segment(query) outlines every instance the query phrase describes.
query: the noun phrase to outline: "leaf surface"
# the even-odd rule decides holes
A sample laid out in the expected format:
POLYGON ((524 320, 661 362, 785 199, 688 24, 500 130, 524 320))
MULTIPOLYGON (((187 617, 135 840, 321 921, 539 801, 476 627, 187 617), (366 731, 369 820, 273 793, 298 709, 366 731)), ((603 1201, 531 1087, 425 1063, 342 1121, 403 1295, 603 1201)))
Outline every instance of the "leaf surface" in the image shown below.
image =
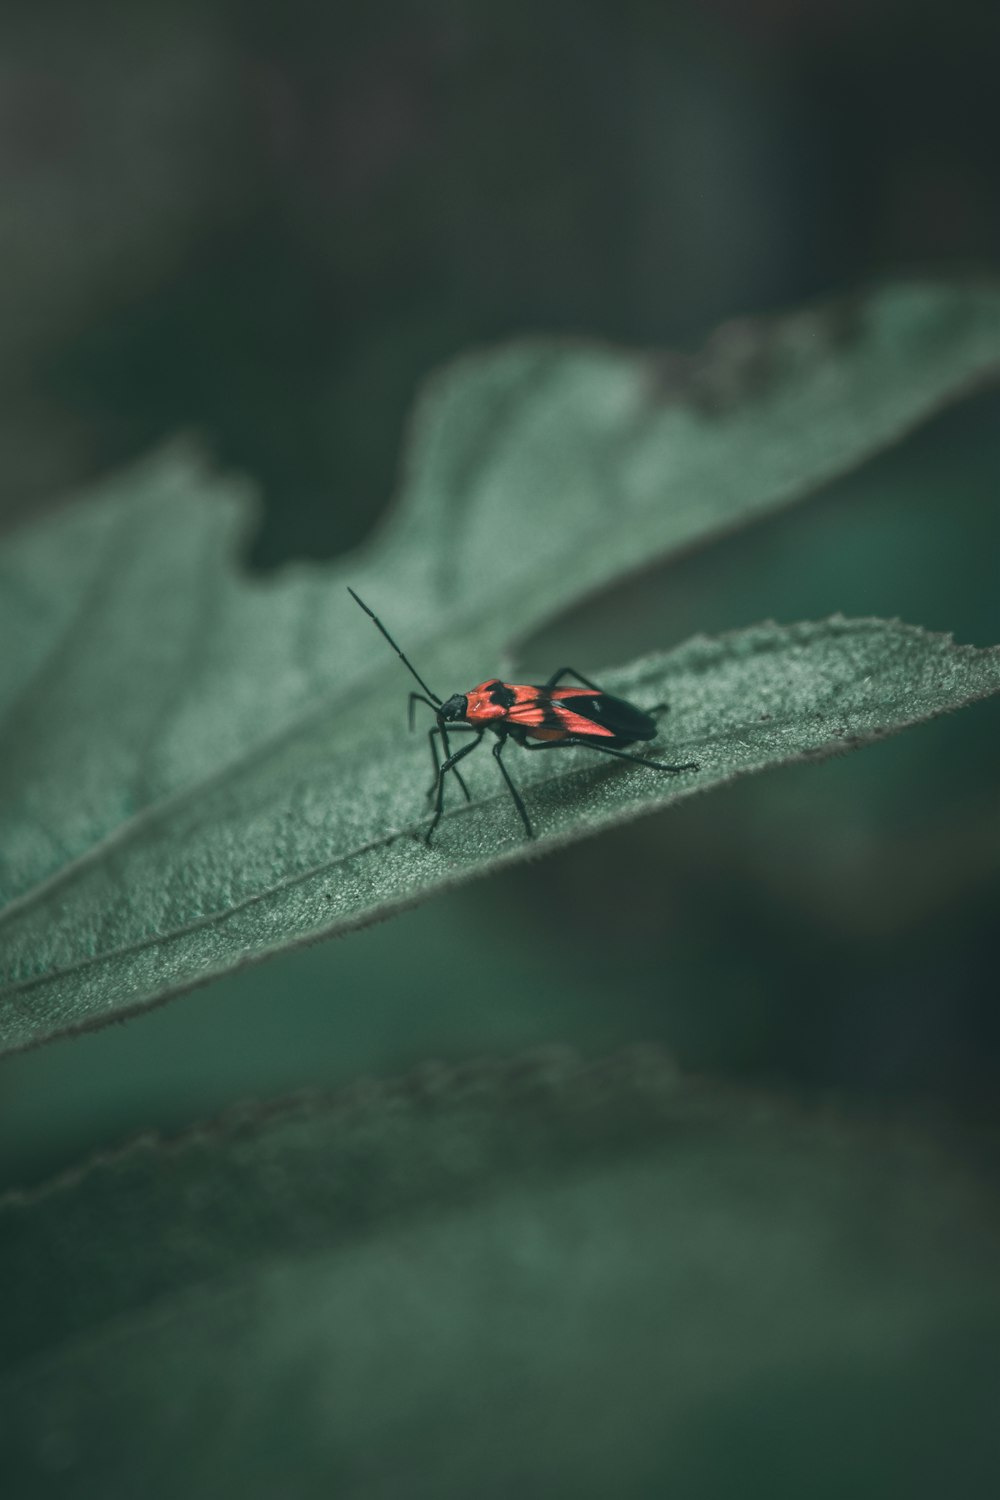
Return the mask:
POLYGON ((0 1456, 11 1493, 178 1496, 594 1495, 753 1495, 939 1493, 924 1480, 962 1453, 962 1473, 989 1494, 1000 1471, 994 1408, 1000 1315, 995 1194, 967 1151, 930 1146, 916 1132, 798 1111, 761 1096, 727 1094, 678 1079, 666 1060, 647 1051, 588 1066, 558 1054, 449 1070, 429 1066, 398 1082, 232 1117, 168 1145, 150 1138, 38 1193, 0 1205, 0 1266, 5 1334, 0 1350, 0 1456))
MULTIPOLYGON (((250 511, 240 487, 211 480, 179 449, 118 480, 97 497, 12 538, 0 562, 0 631, 10 646, 0 664, 0 950, 0 1038, 7 1049, 116 1017, 271 951, 361 923, 529 851, 488 755, 469 774, 477 805, 452 803, 433 851, 416 840, 429 765, 426 743, 400 732, 407 679, 387 647, 347 596, 348 581, 380 612, 442 697, 502 668, 509 644, 575 600, 645 563, 805 495, 1000 368, 1000 295, 986 288, 892 287, 866 300, 723 330, 701 354, 682 361, 575 346, 517 345, 458 363, 433 384, 417 415, 399 506, 366 552, 327 568, 296 566, 269 583, 249 581, 233 563, 250 511)), ((997 659, 891 623, 835 621, 804 627, 761 627, 714 643, 700 641, 608 677, 606 685, 645 704, 670 700, 656 754, 702 765, 678 780, 573 752, 507 756, 548 847, 767 765, 841 749, 996 691, 997 659)))

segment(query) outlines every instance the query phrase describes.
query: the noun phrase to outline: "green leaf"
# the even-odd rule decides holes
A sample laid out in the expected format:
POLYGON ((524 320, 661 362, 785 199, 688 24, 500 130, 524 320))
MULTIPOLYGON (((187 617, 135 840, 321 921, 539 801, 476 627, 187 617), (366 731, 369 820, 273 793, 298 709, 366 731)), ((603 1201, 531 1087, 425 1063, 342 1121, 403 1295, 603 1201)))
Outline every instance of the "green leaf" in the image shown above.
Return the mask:
MULTIPOLYGON (((327 568, 299 566, 264 584, 241 576, 232 563, 249 514, 238 486, 209 484, 192 458, 175 451, 11 541, 0 564, 0 632, 7 646, 0 669, 0 867, 2 967, 0 1038, 7 1049, 110 1019, 279 948, 362 923, 530 851, 488 756, 469 772, 475 807, 452 802, 432 851, 417 840, 429 763, 425 740, 402 733, 406 674, 344 590, 348 581, 382 613, 430 682, 446 695, 500 669, 509 643, 579 597, 644 563, 797 498, 862 459, 1000 367, 1000 293, 966 288, 902 286, 848 305, 727 329, 688 362, 581 347, 518 345, 457 364, 435 384, 418 413, 401 504, 378 540, 361 555, 327 568)), ((527 797, 545 848, 758 768, 844 748, 997 690, 997 659, 894 624, 832 621, 820 626, 758 628, 715 643, 699 641, 606 679, 643 704, 670 699, 657 754, 702 765, 677 780, 573 751, 509 759, 527 797)))
POLYGON ((501 1066, 428 1067, 396 1083, 232 1117, 171 1144, 149 1139, 47 1189, 0 1206, 0 1460, 10 1493, 123 1496, 532 1496, 936 1494, 957 1453, 976 1493, 992 1493, 1000 1470, 995 1417, 1000 1319, 996 1196, 964 1140, 950 1152, 909 1130, 796 1111, 760 1096, 725 1094, 680 1079, 657 1054, 638 1053, 588 1068, 556 1053, 501 1066))

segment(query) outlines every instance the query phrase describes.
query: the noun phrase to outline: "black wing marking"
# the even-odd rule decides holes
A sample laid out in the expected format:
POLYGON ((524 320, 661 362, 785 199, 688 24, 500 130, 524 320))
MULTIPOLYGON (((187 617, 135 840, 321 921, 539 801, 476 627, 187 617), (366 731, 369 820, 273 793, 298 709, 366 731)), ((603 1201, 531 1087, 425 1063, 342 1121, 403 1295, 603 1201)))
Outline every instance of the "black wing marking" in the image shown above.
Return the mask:
POLYGON ((657 732, 657 725, 652 717, 629 702, 603 692, 598 694, 558 697, 558 704, 583 718, 601 726, 623 742, 653 739, 657 732))

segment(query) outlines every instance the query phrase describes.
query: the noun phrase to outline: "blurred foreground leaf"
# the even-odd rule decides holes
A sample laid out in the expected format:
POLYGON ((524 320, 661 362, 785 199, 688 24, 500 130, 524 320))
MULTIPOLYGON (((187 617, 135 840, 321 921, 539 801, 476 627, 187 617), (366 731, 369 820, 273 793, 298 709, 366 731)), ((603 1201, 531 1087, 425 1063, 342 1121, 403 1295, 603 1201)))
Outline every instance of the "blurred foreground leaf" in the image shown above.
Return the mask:
MULTIPOLYGON (((416 840, 428 767, 426 742, 400 733, 407 680, 392 653, 344 592, 349 581, 383 616, 442 696, 502 669, 504 648, 576 599, 650 560, 797 498, 867 456, 1000 367, 1000 293, 904 285, 864 301, 723 330, 700 356, 673 361, 582 347, 518 345, 457 364, 434 384, 418 415, 401 505, 380 539, 362 554, 330 568, 291 568, 275 582, 252 582, 235 571, 232 556, 248 522, 245 502, 232 486, 214 495, 195 465, 176 452, 11 541, 0 565, 0 715, 0 864, 2 975, 0 1042, 9 1049, 118 1016, 266 953, 363 922, 529 851, 489 756, 469 773, 477 805, 452 805, 432 852, 416 840)), ((835 621, 810 627, 758 627, 715 643, 699 641, 606 679, 641 703, 671 701, 656 753, 702 765, 676 781, 575 751, 551 757, 507 756, 528 797, 545 848, 755 769, 848 747, 997 690, 999 660, 895 624, 835 621)))
POLYGON ((989 1494, 1000 1475, 995 1403, 1000 1385, 1000 1288, 995 1195, 970 1167, 913 1135, 683 1083, 657 1054, 639 1053, 587 1068, 554 1053, 498 1067, 426 1068, 399 1083, 231 1118, 168 1145, 148 1139, 48 1189, 0 1207, 0 1460, 11 1494, 120 1496, 494 1496, 937 1495, 956 1464, 969 1486, 989 1494))

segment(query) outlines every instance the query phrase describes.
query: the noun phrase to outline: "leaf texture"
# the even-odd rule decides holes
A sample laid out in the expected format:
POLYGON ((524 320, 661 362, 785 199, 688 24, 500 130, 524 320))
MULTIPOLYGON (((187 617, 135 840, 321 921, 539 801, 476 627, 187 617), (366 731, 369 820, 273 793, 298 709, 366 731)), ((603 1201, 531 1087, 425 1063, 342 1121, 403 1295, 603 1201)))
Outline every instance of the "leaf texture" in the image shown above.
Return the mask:
MULTIPOLYGON (((808 494, 1000 368, 1000 294, 988 288, 904 285, 848 303, 722 330, 699 356, 678 359, 562 345, 520 344, 458 363, 432 384, 417 413, 399 504, 377 540, 361 554, 328 567, 297 566, 269 583, 249 581, 233 562, 251 512, 241 487, 208 478, 192 455, 176 449, 9 542, 0 561, 0 630, 9 647, 0 663, 0 1038, 7 1049, 119 1016, 263 954, 360 923, 528 852, 491 764, 473 770, 474 808, 451 806, 433 851, 416 840, 428 767, 426 744, 400 733, 402 669, 344 591, 348 581, 386 617, 430 682, 451 693, 497 669, 512 640, 621 574, 808 494)), ((754 769, 847 747, 996 690, 996 659, 893 624, 836 621, 806 627, 762 627, 716 643, 698 642, 609 677, 608 686, 641 702, 671 701, 656 753, 702 765, 677 781, 576 753, 508 758, 550 846, 754 769)))

